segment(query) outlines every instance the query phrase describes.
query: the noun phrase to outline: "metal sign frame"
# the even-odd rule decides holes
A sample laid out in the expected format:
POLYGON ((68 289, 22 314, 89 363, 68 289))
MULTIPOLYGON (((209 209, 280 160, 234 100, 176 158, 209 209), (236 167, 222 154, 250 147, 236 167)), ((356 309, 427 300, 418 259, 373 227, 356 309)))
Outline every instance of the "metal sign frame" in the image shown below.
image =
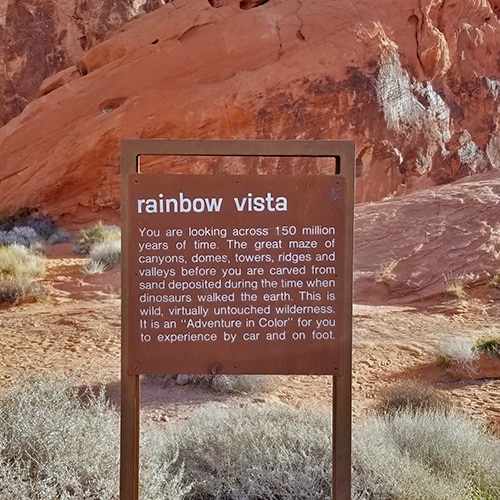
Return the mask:
POLYGON ((127 139, 122 141, 121 152, 122 196, 122 283, 121 404, 120 477, 120 498, 124 500, 139 500, 139 445, 140 423, 140 379, 138 374, 129 372, 130 347, 129 342, 131 328, 128 317, 130 287, 129 270, 130 265, 128 244, 130 227, 129 219, 130 209, 129 174, 141 174, 140 157, 149 155, 160 156, 289 157, 308 158, 335 158, 336 164, 335 175, 345 178, 345 206, 344 237, 343 288, 344 319, 341 344, 343 367, 341 375, 333 377, 333 460, 332 495, 334 500, 349 500, 351 496, 351 410, 352 334, 352 279, 354 183, 355 149, 353 141, 265 140, 180 140, 158 139, 127 139))

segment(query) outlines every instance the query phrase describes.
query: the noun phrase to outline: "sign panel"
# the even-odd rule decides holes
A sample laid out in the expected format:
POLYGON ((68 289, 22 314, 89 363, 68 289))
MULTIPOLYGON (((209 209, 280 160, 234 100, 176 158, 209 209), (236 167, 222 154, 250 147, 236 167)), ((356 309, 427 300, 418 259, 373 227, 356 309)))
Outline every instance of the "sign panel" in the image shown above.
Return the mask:
POLYGON ((185 175, 141 174, 135 172, 128 174, 128 303, 125 309, 128 315, 129 345, 128 373, 332 374, 337 376, 342 373, 342 333, 345 328, 345 310, 350 307, 350 297, 344 297, 346 186, 344 177, 327 175, 287 176, 235 175, 185 175))

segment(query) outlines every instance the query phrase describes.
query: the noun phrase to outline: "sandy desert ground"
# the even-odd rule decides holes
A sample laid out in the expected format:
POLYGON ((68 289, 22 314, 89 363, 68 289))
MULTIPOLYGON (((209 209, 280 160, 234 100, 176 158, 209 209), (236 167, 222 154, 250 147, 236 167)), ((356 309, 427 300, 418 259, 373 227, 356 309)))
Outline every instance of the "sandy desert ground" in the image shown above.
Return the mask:
MULTIPOLYGON (((353 422, 363 419, 371 410, 379 395, 388 385, 403 379, 421 379, 450 394, 457 406, 490 426, 500 435, 500 359, 492 359, 468 372, 437 366, 435 353, 447 339, 458 338, 474 340, 497 336, 500 313, 500 289, 489 288, 486 295, 472 290, 465 300, 438 298, 418 305, 390 306, 354 305, 353 356, 353 422)), ((84 259, 75 256, 69 243, 48 248, 47 274, 42 283, 48 294, 45 300, 32 304, 23 304, 0 310, 0 388, 30 375, 71 375, 77 384, 106 384, 112 401, 119 405, 120 343, 120 271, 116 270, 97 275, 84 275, 81 270, 84 259)), ((215 395, 212 391, 190 384, 182 386, 164 377, 144 377, 142 381, 142 398, 143 418, 164 421, 186 418, 190 410, 208 401, 216 400, 238 405, 254 402, 264 404, 279 400, 294 405, 330 412, 332 403, 332 378, 325 376, 278 376, 272 381, 268 392, 248 397, 215 395)))

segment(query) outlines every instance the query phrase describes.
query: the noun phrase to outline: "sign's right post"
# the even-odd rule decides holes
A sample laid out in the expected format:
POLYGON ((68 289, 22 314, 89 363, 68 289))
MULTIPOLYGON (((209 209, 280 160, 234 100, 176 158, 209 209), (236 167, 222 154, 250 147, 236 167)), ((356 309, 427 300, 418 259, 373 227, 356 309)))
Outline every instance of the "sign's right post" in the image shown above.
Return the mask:
POLYGON ((340 174, 346 178, 345 203, 345 225, 344 229, 345 239, 345 255, 343 272, 345 277, 343 294, 345 299, 345 304, 343 341, 340 346, 342 350, 343 370, 341 376, 333 376, 333 430, 334 443, 333 450, 333 461, 332 492, 334 500, 351 500, 351 445, 352 417, 352 329, 353 259, 354 243, 353 239, 354 229, 354 186, 355 164, 355 148, 353 142, 341 142, 340 174))

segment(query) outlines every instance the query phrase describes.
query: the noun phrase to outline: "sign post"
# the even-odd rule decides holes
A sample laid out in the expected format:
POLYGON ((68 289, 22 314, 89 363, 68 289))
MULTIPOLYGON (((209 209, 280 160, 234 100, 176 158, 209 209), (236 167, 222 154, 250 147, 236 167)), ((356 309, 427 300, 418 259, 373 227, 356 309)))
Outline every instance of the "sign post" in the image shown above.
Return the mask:
POLYGON ((333 499, 350 499, 352 295, 354 144, 346 141, 198 141, 192 140, 130 139, 122 142, 122 344, 121 499, 138 499, 140 374, 196 373, 201 374, 320 374, 333 376, 333 499), (269 175, 220 175, 147 173, 141 171, 140 158, 147 155, 166 157, 235 157, 297 159, 311 163, 316 159, 329 159, 328 174, 309 167, 300 171, 285 165, 284 173, 269 175))

